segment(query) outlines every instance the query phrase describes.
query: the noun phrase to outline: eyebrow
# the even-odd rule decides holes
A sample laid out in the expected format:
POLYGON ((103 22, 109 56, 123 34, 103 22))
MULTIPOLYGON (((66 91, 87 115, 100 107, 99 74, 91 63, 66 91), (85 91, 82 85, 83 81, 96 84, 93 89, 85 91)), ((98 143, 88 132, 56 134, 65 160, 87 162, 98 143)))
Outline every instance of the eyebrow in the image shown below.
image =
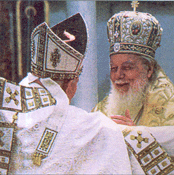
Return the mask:
MULTIPOLYGON (((130 60, 127 61, 126 61, 122 63, 123 67, 125 65, 135 65, 137 63, 130 60)), ((118 67, 114 65, 113 65, 112 61, 110 64, 110 66, 114 67, 118 67)))
POLYGON ((131 61, 127 61, 121 64, 123 65, 127 65, 127 64, 131 65, 135 65, 135 63, 131 61))

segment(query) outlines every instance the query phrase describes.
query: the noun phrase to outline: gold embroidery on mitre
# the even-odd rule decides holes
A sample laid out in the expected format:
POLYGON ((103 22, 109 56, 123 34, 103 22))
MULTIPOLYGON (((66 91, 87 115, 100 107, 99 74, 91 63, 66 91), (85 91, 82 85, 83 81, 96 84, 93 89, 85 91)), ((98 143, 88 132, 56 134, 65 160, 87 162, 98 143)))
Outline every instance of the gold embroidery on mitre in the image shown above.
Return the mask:
POLYGON ((110 44, 110 55, 117 53, 133 53, 138 54, 149 57, 149 58, 154 59, 155 55, 155 51, 160 45, 162 30, 163 30, 160 25, 156 18, 151 15, 152 14, 141 12, 137 12, 136 9, 138 6, 138 1, 133 1, 131 5, 133 6, 134 11, 122 11, 113 15, 108 21, 107 23, 108 33, 108 37, 110 44), (115 46, 118 46, 119 43, 120 45, 119 49, 116 49, 115 46))
POLYGON ((61 58, 60 50, 57 48, 55 48, 53 52, 51 54, 50 61, 52 62, 52 66, 55 68, 56 68, 58 63, 60 63, 60 56, 61 58))
POLYGON ((46 22, 39 25, 32 31, 31 38, 31 72, 40 77, 44 78, 48 77, 53 78, 58 80, 67 79, 73 79, 80 76, 79 75, 82 65, 82 63, 86 49, 87 39, 86 25, 81 15, 78 13, 67 19, 59 24, 56 24, 54 27, 50 28, 46 22), (75 40, 78 43, 80 47, 74 44, 66 44, 75 40), (66 61, 68 60, 73 63, 67 66, 66 61), (68 33, 74 29, 76 30, 72 34, 68 33), (60 63, 60 68, 59 66, 60 63))

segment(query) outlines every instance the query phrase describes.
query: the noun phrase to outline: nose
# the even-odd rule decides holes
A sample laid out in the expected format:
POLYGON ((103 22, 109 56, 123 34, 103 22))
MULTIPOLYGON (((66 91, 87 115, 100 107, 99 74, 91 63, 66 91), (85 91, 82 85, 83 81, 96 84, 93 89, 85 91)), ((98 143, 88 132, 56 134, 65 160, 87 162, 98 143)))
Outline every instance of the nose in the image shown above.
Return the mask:
POLYGON ((115 79, 117 80, 122 79, 126 76, 125 75, 122 69, 118 68, 117 72, 115 72, 115 79))

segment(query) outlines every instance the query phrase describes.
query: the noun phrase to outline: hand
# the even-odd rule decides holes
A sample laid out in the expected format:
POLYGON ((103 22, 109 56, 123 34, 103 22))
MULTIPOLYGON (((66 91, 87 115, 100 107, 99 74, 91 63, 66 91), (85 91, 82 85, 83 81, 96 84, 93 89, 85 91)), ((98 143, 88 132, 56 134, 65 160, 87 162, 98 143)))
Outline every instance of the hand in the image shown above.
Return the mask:
POLYGON ((136 126, 132 120, 130 114, 129 110, 127 109, 125 113, 125 116, 119 115, 111 116, 111 118, 115 123, 125 125, 132 126, 136 126))

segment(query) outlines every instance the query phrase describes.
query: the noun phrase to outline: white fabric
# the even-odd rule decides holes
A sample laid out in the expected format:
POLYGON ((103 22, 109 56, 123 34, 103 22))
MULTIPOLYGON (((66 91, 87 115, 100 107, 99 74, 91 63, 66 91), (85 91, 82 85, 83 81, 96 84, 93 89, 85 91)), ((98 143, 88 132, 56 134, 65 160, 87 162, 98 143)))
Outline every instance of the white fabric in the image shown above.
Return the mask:
MULTIPOLYGON (((48 78, 44 79, 41 79, 42 84, 45 86, 57 101, 56 105, 24 114, 20 114, 17 122, 20 127, 16 134, 17 136, 17 143, 15 146, 11 159, 12 160, 10 169, 10 173, 15 174, 131 174, 131 169, 127 150, 121 130, 114 122, 99 112, 93 113, 88 113, 85 111, 76 107, 69 105, 69 101, 63 90, 55 82, 48 78), (34 165, 32 161, 32 157, 43 133, 45 127, 58 131, 58 133, 52 148, 48 156, 42 160, 41 166, 34 165)), ((30 83, 29 79, 31 74, 21 82, 26 82, 32 86, 39 86, 34 83, 30 83)), ((11 121, 12 116, 8 113, 7 121, 11 121)), ((2 112, 6 115, 5 111, 2 112)), ((32 76, 31 80, 34 80, 32 76)))

